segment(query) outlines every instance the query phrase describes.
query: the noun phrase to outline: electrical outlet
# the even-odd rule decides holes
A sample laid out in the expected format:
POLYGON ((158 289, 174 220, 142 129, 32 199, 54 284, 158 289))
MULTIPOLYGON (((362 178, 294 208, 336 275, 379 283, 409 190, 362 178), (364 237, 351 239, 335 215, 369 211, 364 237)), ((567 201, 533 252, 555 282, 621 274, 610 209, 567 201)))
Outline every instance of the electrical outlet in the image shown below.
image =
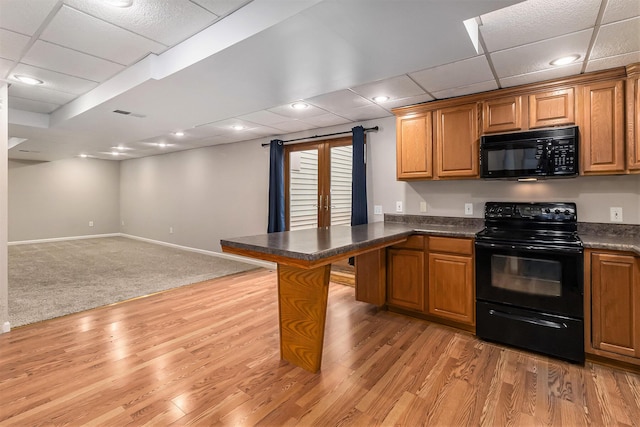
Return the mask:
POLYGON ((94 222, 93 221, 89 221, 89 227, 93 227, 94 226, 94 222))
POLYGON ((401 213, 403 212, 403 205, 402 201, 396 201, 396 212, 401 213))
POLYGON ((421 213, 426 213, 427 211, 427 203, 423 201, 421 203, 420 201, 420 206, 419 208, 421 213))
POLYGON ((465 203, 465 215, 473 215, 473 204, 471 203, 465 203))
POLYGON ((620 207, 610 207, 610 221, 613 222, 621 222, 623 221, 623 217, 622 208, 620 207))
POLYGON ((380 205, 374 205, 374 215, 382 215, 383 213, 382 206, 380 205))

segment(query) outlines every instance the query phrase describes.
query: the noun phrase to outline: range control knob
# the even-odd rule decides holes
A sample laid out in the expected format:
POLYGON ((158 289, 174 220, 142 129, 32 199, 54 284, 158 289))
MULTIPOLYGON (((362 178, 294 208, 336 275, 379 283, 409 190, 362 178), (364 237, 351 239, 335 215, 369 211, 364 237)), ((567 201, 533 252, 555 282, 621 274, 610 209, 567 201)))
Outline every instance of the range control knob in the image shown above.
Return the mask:
POLYGON ((566 215, 570 215, 571 213, 568 209, 564 211, 565 216, 566 215))
POLYGON ((560 212, 560 210, 559 209, 555 209, 554 212, 555 214, 559 214, 560 212))
POLYGON ((545 211, 545 213, 550 213, 550 209, 548 208, 546 208, 545 211))

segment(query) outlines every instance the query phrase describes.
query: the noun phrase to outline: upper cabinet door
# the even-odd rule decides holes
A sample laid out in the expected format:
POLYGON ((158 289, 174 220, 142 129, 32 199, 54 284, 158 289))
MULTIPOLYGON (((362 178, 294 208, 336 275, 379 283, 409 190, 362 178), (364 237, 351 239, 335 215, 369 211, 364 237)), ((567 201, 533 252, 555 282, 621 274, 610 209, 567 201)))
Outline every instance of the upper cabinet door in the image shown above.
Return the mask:
POLYGON ((482 124, 483 133, 489 133, 523 130, 522 113, 522 96, 509 97, 485 101, 483 104, 483 117, 482 124))
POLYGON ((623 173, 625 169, 624 147, 625 143, 624 132, 624 81, 616 80, 581 86, 580 148, 581 152, 581 165, 583 174, 623 173))
POLYGON ((640 75, 637 75, 627 80, 626 96, 627 118, 627 166, 629 171, 633 173, 640 173, 640 75))
POLYGON ((563 125, 575 124, 574 88, 563 89, 529 95, 529 128, 534 128, 563 125))
POLYGON ((441 178, 470 178, 479 177, 479 162, 478 103, 470 103, 436 110, 436 177, 441 178))
POLYGON ((432 115, 430 111, 423 115, 397 118, 397 138, 396 142, 397 154, 397 179, 423 179, 433 177, 432 154, 432 115))

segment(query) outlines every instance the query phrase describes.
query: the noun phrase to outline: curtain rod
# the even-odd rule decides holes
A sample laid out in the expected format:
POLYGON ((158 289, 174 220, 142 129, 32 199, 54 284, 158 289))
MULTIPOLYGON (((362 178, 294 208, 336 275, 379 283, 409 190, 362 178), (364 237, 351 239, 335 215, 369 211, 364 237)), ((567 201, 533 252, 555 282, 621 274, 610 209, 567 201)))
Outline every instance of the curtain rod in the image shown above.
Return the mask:
MULTIPOLYGON (((350 131, 339 132, 321 135, 317 135, 306 137, 299 138, 283 141, 281 142, 285 143, 313 139, 331 136, 342 135, 347 134, 351 134, 354 132, 350 130, 350 131)), ((374 127, 364 129, 364 132, 373 131, 378 131, 379 127, 378 126, 374 126, 374 127)), ((268 146, 271 144, 269 143, 263 143, 262 145, 263 147, 268 146)))

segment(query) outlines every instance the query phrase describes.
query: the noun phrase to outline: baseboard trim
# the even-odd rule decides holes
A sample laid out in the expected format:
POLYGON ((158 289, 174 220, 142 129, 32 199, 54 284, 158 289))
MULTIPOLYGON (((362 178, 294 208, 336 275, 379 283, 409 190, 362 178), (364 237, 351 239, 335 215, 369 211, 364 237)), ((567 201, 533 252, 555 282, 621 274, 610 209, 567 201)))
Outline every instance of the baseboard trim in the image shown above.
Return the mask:
POLYGON ((66 241, 87 239, 109 237, 118 237, 123 235, 120 233, 109 233, 107 234, 90 235, 78 236, 74 236, 55 238, 40 239, 34 240, 15 241, 7 243, 8 246, 28 244, 48 243, 55 242, 66 241))
POLYGON ((127 234, 120 233, 117 235, 127 238, 143 241, 150 243, 198 253, 211 256, 242 262, 259 266, 268 269, 275 270, 278 264, 265 261, 258 260, 251 258, 236 255, 217 252, 179 245, 175 244, 127 234))

